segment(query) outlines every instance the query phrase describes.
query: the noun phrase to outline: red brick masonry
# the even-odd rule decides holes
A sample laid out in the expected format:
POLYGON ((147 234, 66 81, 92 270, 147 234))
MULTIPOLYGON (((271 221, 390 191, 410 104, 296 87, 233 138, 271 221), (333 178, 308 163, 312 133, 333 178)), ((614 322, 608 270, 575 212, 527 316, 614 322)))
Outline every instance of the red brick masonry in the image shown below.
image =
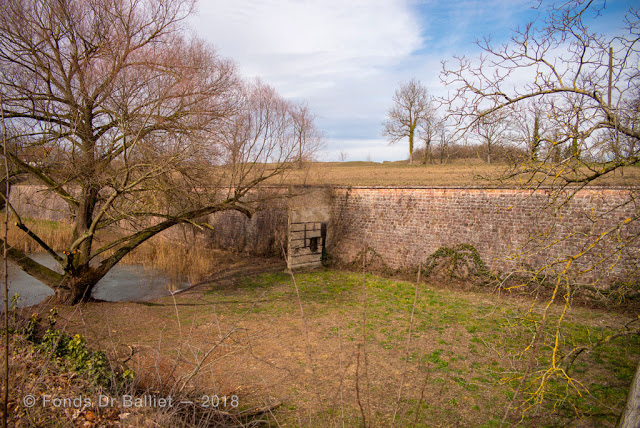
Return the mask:
MULTIPOLYGON (((640 233, 640 201, 638 189, 605 188, 584 189, 575 194, 567 204, 561 205, 568 193, 554 195, 548 190, 449 188, 414 188, 345 187, 335 189, 331 208, 333 221, 329 228, 329 250, 332 258, 349 263, 366 245, 376 251, 388 266, 395 269, 415 267, 440 247, 463 243, 473 245, 487 264, 493 268, 508 269, 526 263, 536 268, 590 250, 571 264, 570 271, 585 281, 602 277, 604 282, 610 283, 638 269, 640 262, 640 245, 637 238, 640 233), (593 271, 587 269, 597 264, 593 271), (554 196, 561 196, 554 203, 554 196)), ((556 272, 562 271, 566 266, 565 262, 553 266, 556 272)))
MULTIPOLYGON (((510 269, 526 263, 536 268, 589 251, 572 263, 570 270, 577 280, 588 282, 601 277, 603 283, 610 284, 640 269, 640 188, 591 188, 578 191, 567 204, 563 204, 568 193, 557 195, 545 190, 458 188, 408 187, 340 187, 332 189, 322 188, 331 195, 325 199, 313 198, 320 205, 327 205, 331 219, 328 226, 327 249, 330 257, 335 261, 349 262, 365 247, 370 247, 393 269, 413 268, 442 246, 451 246, 461 243, 473 245, 491 268, 510 269)), ((206 232, 208 241, 216 247, 255 254, 281 255, 287 232, 287 202, 283 200, 269 205, 249 219, 237 212, 219 213, 209 219, 214 227, 214 232, 206 232)), ((11 193, 12 202, 23 216, 66 221, 70 216, 66 203, 37 186, 13 186, 11 193)), ((565 262, 553 265, 551 272, 561 272, 567 266, 565 262)))

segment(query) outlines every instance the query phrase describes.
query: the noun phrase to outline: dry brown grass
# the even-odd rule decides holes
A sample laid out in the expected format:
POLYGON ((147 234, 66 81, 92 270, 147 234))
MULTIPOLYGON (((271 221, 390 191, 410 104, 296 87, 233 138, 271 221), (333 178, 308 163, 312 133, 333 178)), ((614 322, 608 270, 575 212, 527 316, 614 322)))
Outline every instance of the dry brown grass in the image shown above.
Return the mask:
MULTIPOLYGON (((516 180, 505 183, 496 182, 486 178, 497 176, 509 167, 504 163, 489 164, 478 159, 463 159, 444 164, 408 165, 403 162, 391 162, 379 163, 371 162, 315 163, 309 168, 292 172, 284 181, 288 184, 335 185, 352 186, 451 186, 458 187, 492 185, 518 185, 516 180)), ((629 167, 624 169, 624 173, 609 174, 593 183, 597 185, 617 186, 636 185, 640 182, 640 167, 629 167)))
MULTIPOLYGON (((207 248, 203 244, 192 239, 184 243, 158 236, 146 242, 133 251, 121 261, 125 264, 141 265, 161 270, 176 284, 186 281, 194 283, 203 279, 212 270, 212 261, 219 259, 219 251, 207 248)), ((71 242, 73 226, 67 223, 35 219, 22 219, 28 229, 38 236, 54 250, 60 252, 68 248, 71 242)), ((41 253, 45 250, 12 222, 9 227, 8 242, 14 247, 26 253, 41 253)), ((108 233, 97 238, 98 245, 117 238, 116 233, 108 233)))
MULTIPOLYGON (((62 251, 70 246, 73 228, 71 224, 46 220, 34 219, 23 219, 25 226, 39 237, 55 251, 62 251)), ((18 228, 14 219, 10 219, 7 242, 13 247, 26 253, 31 253, 44 252, 41 246, 27 235, 27 234, 18 228)))
MULTIPOLYGON (((164 383, 146 388, 144 372, 133 378, 130 369, 125 372, 127 360, 124 354, 99 351, 86 346, 83 334, 71 336, 64 327, 44 332, 42 322, 37 330, 33 330, 35 317, 25 318, 25 311, 19 309, 11 313, 11 332, 9 339, 10 358, 9 367, 11 376, 8 401, 8 427, 149 427, 168 426, 177 428, 242 426, 240 420, 214 408, 197 408, 187 403, 194 398, 171 388, 175 383, 165 376, 164 383), (143 406, 129 404, 146 398, 172 397, 172 406, 154 405, 151 399, 143 406), (89 353, 92 362, 100 364, 98 371, 91 371, 90 365, 78 363, 89 353), (101 379, 96 376, 97 372, 101 374, 101 379)), ((166 375, 172 368, 163 364, 163 358, 159 356, 150 362, 166 375)), ((109 341, 108 351, 115 349, 115 342, 109 341)), ((130 356, 134 348, 125 348, 130 356)), ((245 423, 250 422, 252 417, 244 418, 245 423)))
POLYGON ((207 276, 212 270, 212 263, 219 258, 221 252, 205 247, 201 242, 182 243, 160 237, 157 237, 143 244, 124 258, 122 263, 141 265, 154 268, 166 273, 175 284, 186 280, 192 283, 198 282, 207 276))
POLYGON ((497 167, 481 162, 467 161, 441 165, 437 164, 421 165, 411 165, 395 162, 387 162, 380 164, 372 162, 316 163, 307 170, 295 171, 288 177, 286 181, 293 184, 304 182, 308 184, 322 185, 385 186, 463 186, 476 184, 479 176, 493 172, 497 167))
MULTIPOLYGON (((422 283, 415 298, 415 284, 348 272, 318 271, 296 275, 297 287, 284 272, 249 277, 244 271, 229 282, 210 282, 185 293, 147 303, 86 304, 74 315, 71 308, 60 308, 72 331, 83 333, 102 350, 127 345, 137 350, 129 364, 138 376, 173 374, 176 379, 184 378, 198 364, 203 364, 199 375, 189 379, 193 389, 223 396, 237 395, 242 409, 280 401, 284 403, 270 417, 271 426, 363 426, 361 403, 369 426, 394 426, 392 415, 397 412, 396 426, 498 426, 510 397, 511 388, 506 381, 523 362, 518 353, 530 342, 529 329, 534 320, 522 317, 533 305, 524 299, 461 290, 439 289, 422 283), (411 329, 411 314, 415 312, 415 323, 411 329), (366 295, 366 316, 362 303, 366 295), (410 328, 412 340, 407 340, 410 328)), ((597 358, 581 360, 579 369, 596 385, 594 397, 586 397, 579 416, 567 404, 552 409, 552 402, 539 413, 527 416, 524 426, 592 426, 612 426, 639 352, 637 339, 614 344, 597 358), (614 366, 620 378, 612 376, 614 366)), ((603 311, 578 308, 571 314, 566 346, 606 334, 612 326, 624 325, 630 317, 603 311)), ((508 423, 518 422, 517 414, 508 423)), ((552 307, 555 316, 561 310, 552 307)))

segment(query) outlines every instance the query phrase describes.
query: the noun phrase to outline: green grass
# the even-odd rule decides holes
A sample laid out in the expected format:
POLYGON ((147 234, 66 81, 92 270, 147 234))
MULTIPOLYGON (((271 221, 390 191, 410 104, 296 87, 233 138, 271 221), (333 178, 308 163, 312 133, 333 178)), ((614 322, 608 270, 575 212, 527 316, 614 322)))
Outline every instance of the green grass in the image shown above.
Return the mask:
MULTIPOLYGON (((408 355, 409 371, 423 371, 428 368, 433 378, 444 380, 443 396, 448 398, 433 409, 434 417, 448 418, 445 410, 450 407, 472 409, 488 420, 500 420, 505 405, 513 395, 513 390, 518 384, 516 371, 523 371, 529 355, 525 350, 531 341, 533 331, 541 319, 540 308, 529 311, 530 303, 507 301, 491 303, 492 297, 432 288, 426 285, 420 285, 412 336, 416 348, 408 355), (499 402, 502 406, 487 406, 487 399, 499 402), (474 397, 471 401, 462 399, 465 394, 474 397)), ((312 324, 317 318, 321 324, 328 315, 343 318, 339 331, 350 341, 360 342, 363 334, 363 300, 366 289, 366 335, 369 354, 388 351, 395 355, 397 365, 403 365, 415 284, 373 276, 347 272, 317 271, 295 275, 305 312, 312 324)), ((558 376, 550 378, 545 385, 546 393, 539 405, 549 416, 535 423, 552 426, 580 418, 588 418, 585 414, 599 414, 597 424, 610 425, 614 423, 631 381, 640 352, 640 340, 634 336, 614 341, 578 359, 570 375, 583 383, 588 391, 574 389, 558 376)), ((255 313, 279 314, 296 312, 295 290, 288 274, 278 273, 244 279, 231 295, 241 290, 252 298, 267 292, 269 300, 255 309, 255 313)), ((595 325, 593 315, 583 309, 573 309, 572 318, 562 325, 563 352, 567 352, 575 346, 585 346, 613 333, 614 329, 595 325)), ((549 327, 532 371, 536 374, 549 366, 554 331, 549 327)), ((534 375, 526 387, 524 396, 539 386, 534 375)), ((560 310, 552 310, 548 325, 554 326, 560 310)), ((326 327, 326 337, 336 337, 338 327, 326 327)), ((529 413, 524 413, 525 421, 529 420, 529 413)), ((226 296, 219 296, 215 299, 225 300, 226 296)))
MULTIPOLYGON (((542 317, 542 304, 532 306, 530 301, 478 292, 468 292, 419 284, 417 305, 413 308, 415 284, 361 273, 320 270, 295 274, 300 302, 291 277, 284 272, 237 278, 234 284, 214 285, 198 294, 175 295, 177 307, 170 298, 158 301, 155 306, 127 304, 127 317, 117 312, 117 306, 88 306, 82 310, 100 337, 109 337, 97 327, 108 324, 122 336, 119 341, 150 346, 161 341, 166 352, 178 347, 176 312, 180 313, 180 328, 190 344, 215 342, 218 332, 238 327, 238 334, 215 355, 216 382, 252 393, 258 405, 266 396, 283 398, 284 404, 273 416, 281 426, 343 426, 359 426, 363 422, 356 394, 356 381, 369 426, 390 426, 396 407, 399 384, 406 364, 405 383, 397 414, 396 426, 456 426, 498 426, 531 356, 526 350, 542 317), (410 347, 407 342, 412 309, 414 313, 410 347), (144 328, 145 322, 156 328, 162 324, 163 334, 144 328), (126 321, 135 317, 140 325, 133 329, 126 321), (300 303, 306 320, 301 320, 300 303), (114 310, 113 315, 99 311, 114 310), (313 358, 313 372, 308 351, 313 358)), ((620 412, 640 354, 640 340, 635 335, 617 339, 577 359, 569 374, 584 385, 577 390, 556 374, 547 380, 541 402, 523 415, 517 405, 509 419, 512 424, 522 419, 525 426, 613 426, 620 412)), ((562 326, 560 353, 601 340, 629 322, 628 316, 573 307, 562 326)), ((539 385, 538 377, 550 364, 555 325, 562 307, 552 306, 530 377, 519 398, 528 398, 539 385)), ((243 403, 251 399, 244 392, 243 403)))

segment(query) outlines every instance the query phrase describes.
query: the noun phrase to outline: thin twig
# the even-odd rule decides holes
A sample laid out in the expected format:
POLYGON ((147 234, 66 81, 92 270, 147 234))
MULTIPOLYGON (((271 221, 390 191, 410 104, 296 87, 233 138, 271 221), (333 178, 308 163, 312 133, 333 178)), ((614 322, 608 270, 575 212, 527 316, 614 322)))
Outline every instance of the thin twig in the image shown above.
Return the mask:
POLYGON ((179 395, 183 391, 188 383, 200 370, 204 362, 219 345, 227 338, 233 334, 237 330, 236 328, 232 328, 215 344, 208 350, 201 360, 196 366, 191 373, 184 378, 182 385, 178 391, 179 395))
MULTIPOLYGON (((295 276, 292 270, 290 261, 285 252, 284 247, 282 247, 283 254, 285 257, 287 264, 287 270, 292 280, 296 294, 301 318, 303 323, 307 355, 309 361, 312 377, 312 384, 319 404, 322 408, 322 398, 319 393, 316 373, 309 336, 309 330, 307 320, 305 315, 299 290, 295 276)), ((311 415, 311 406, 309 406, 309 425, 312 426, 311 415)))
POLYGON ((362 281, 363 287, 363 318, 362 341, 362 348, 364 364, 364 378, 366 382, 366 393, 367 391, 366 400, 367 414, 371 422, 370 390, 371 391, 369 378, 368 375, 368 362, 366 346, 366 342, 367 340, 366 335, 367 313, 367 299, 366 270, 366 257, 367 247, 365 247, 363 251, 362 281))
POLYGON ((367 421, 364 409, 360 395, 359 381, 360 361, 360 351, 362 346, 360 343, 357 348, 357 355, 356 362, 357 360, 356 369, 356 396, 357 402, 361 412, 362 420, 363 424, 363 428, 367 427, 367 421))
POLYGON ((5 185, 3 190, 5 205, 5 210, 3 220, 3 266, 4 270, 3 274, 4 308, 4 330, 5 334, 4 365, 4 379, 2 419, 2 424, 3 428, 7 428, 8 420, 9 373, 9 340, 8 319, 9 301, 8 290, 8 267, 7 250, 8 228, 8 216, 9 174, 6 145, 7 143, 3 99, 0 93, 0 107, 2 126, 2 144, 5 175, 5 185))
POLYGON ((418 422, 420 414, 420 409, 424 400, 424 395, 426 388, 427 383, 430 375, 430 371, 428 363, 427 362, 426 368, 426 372, 422 388, 421 389, 421 393, 419 402, 416 405, 415 418, 412 426, 416 426, 418 422))
POLYGON ((420 281, 420 277, 422 266, 420 262, 419 266, 415 288, 414 297, 412 308, 406 347, 405 360, 396 402, 392 420, 392 426, 395 426, 397 414, 399 409, 407 373, 409 358, 410 354, 414 320, 415 310, 418 298, 418 288, 420 281))
POLYGON ((342 352, 343 354, 341 336, 339 327, 338 325, 337 330, 339 345, 339 371, 342 375, 339 388, 340 399, 342 427, 344 428, 345 424, 344 409, 343 388, 343 384, 344 376, 343 369, 342 352))
POLYGON ((536 333, 532 347, 531 355, 524 374, 514 394, 514 395, 506 409, 501 422, 500 427, 502 427, 506 422, 510 412, 512 408, 524 386, 536 359, 538 346, 544 329, 546 325, 547 318, 545 317, 539 325, 538 329, 536 333))

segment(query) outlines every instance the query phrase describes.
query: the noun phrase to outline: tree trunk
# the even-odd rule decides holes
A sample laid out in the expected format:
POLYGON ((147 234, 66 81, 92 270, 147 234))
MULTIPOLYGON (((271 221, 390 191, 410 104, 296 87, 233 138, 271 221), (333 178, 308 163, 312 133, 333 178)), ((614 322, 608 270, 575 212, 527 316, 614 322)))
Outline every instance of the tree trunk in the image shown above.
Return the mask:
POLYGON ((431 159, 431 148, 430 141, 428 140, 426 141, 425 142, 425 149, 423 158, 422 163, 426 165, 431 159))
POLYGON ((410 154, 409 159, 409 165, 412 165, 413 152, 414 134, 414 129, 413 126, 410 130, 409 135, 409 150, 410 154))
POLYGON ((92 300, 92 292, 95 286, 101 277, 94 269, 87 269, 81 274, 72 276, 67 275, 59 287, 54 288, 55 293, 50 299, 51 302, 63 305, 73 305, 82 302, 86 302, 92 300))
MULTIPOLYGON (((89 229, 93 219, 93 214, 97 203, 98 191, 95 187, 89 184, 85 184, 82 190, 81 203, 76 212, 76 222, 72 239, 75 240, 89 229)), ((93 238, 94 237, 90 236, 82 242, 78 248, 78 254, 75 255, 74 260, 74 265, 77 266, 87 263, 90 257, 93 238)))
POLYGON ((77 289, 62 288, 62 287, 55 290, 55 294, 49 298, 49 302, 53 304, 68 306, 74 305, 83 301, 82 296, 83 298, 84 293, 77 289))
POLYGON ((616 426, 616 428, 640 428, 640 362, 636 369, 635 375, 629 390, 625 406, 616 426))

